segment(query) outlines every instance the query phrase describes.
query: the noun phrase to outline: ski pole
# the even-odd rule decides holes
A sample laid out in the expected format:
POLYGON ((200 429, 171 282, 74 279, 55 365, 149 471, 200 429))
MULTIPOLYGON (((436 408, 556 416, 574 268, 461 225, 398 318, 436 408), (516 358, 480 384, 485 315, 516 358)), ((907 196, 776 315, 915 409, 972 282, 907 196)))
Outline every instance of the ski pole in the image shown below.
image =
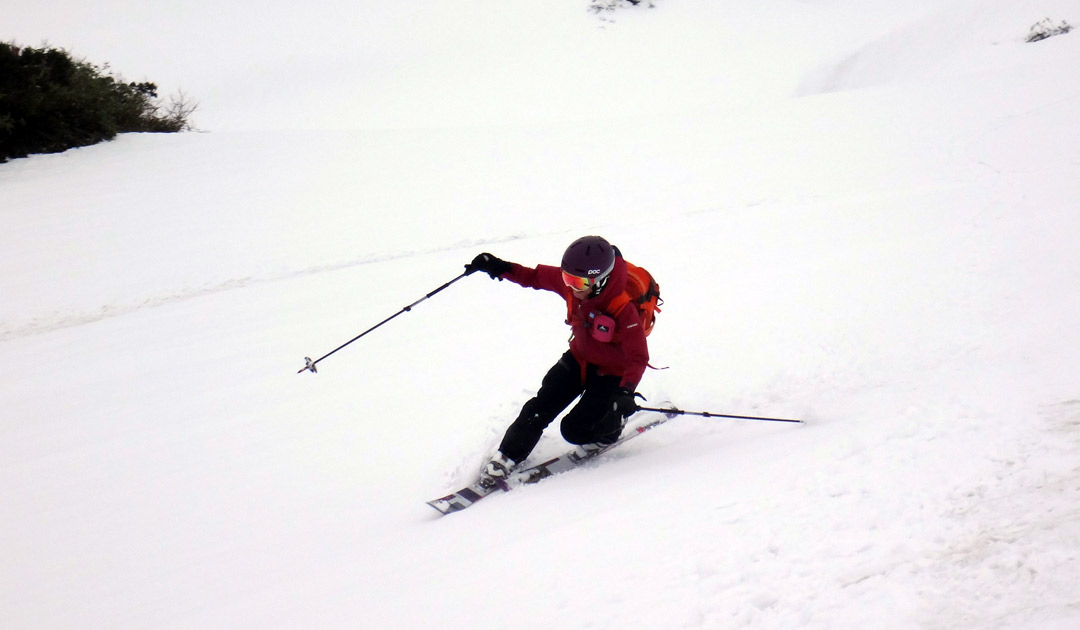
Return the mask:
POLYGON ((297 372, 299 374, 305 371, 310 371, 317 374, 316 364, 320 362, 342 349, 402 314, 409 311, 414 307, 470 274, 472 270, 466 270, 465 272, 432 291, 428 293, 423 297, 407 306, 338 347, 320 358, 313 360, 309 357, 305 357, 306 366, 297 372))
POLYGON ((662 408, 642 407, 638 406, 636 411, 645 411, 658 412, 667 414, 671 417, 678 415, 690 415, 706 417, 711 417, 765 421, 804 424, 804 421, 796 419, 788 419, 724 414, 705 412, 686 411, 672 407, 670 408, 662 408))

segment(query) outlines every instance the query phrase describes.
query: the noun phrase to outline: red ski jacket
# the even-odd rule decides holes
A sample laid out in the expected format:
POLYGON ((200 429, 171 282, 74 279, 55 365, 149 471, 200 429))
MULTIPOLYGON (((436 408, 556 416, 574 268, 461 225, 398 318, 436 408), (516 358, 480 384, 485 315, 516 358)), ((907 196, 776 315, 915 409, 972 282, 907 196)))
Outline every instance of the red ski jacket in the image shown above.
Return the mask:
POLYGON ((627 280, 627 268, 623 259, 617 255, 613 270, 606 286, 599 296, 582 300, 573 296, 571 290, 563 283, 561 269, 555 266, 539 265, 533 268, 514 263, 512 270, 501 276, 524 287, 555 292, 565 301, 569 300, 569 324, 573 330, 569 350, 583 367, 587 364, 596 365, 600 373, 622 377, 620 385, 634 392, 649 362, 646 338, 637 309, 629 305, 616 314, 606 310, 609 303, 624 291, 627 280), (602 341, 596 338, 593 322, 602 315, 614 318, 616 324, 610 340, 602 341))

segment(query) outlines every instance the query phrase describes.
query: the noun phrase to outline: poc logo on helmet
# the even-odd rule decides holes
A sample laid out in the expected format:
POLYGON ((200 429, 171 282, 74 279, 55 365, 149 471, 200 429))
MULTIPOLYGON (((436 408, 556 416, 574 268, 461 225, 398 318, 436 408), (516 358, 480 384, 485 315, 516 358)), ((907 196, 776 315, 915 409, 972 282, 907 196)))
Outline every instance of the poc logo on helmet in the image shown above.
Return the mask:
POLYGON ((598 269, 591 269, 587 272, 590 276, 594 275, 598 275, 600 274, 602 270, 598 269))

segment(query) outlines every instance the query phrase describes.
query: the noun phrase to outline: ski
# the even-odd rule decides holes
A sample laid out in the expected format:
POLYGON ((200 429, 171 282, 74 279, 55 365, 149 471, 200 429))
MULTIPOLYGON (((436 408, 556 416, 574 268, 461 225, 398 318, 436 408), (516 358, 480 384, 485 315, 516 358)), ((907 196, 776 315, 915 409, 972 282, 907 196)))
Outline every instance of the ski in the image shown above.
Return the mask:
POLYGON ((426 503, 444 515, 463 510, 492 493, 502 489, 498 486, 484 487, 477 482, 443 497, 426 503))
POLYGON ((508 479, 490 487, 481 486, 478 481, 446 496, 426 502, 433 508, 444 515, 464 510, 487 496, 500 491, 508 491, 520 485, 532 484, 557 474, 573 469, 585 462, 593 459, 661 424, 676 416, 672 414, 662 416, 643 425, 634 428, 622 436, 614 443, 604 448, 586 453, 578 448, 535 465, 511 473, 508 479))

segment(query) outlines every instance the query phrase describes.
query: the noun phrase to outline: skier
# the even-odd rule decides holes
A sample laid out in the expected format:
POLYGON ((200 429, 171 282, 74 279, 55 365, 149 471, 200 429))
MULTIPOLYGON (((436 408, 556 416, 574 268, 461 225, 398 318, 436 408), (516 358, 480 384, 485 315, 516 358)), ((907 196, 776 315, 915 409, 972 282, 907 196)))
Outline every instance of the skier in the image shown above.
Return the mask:
POLYGON ((636 411, 635 391, 649 361, 646 337, 637 308, 608 309, 612 301, 623 293, 627 282, 627 265, 618 249, 600 236, 585 236, 574 241, 565 251, 560 267, 542 265, 532 268, 502 260, 488 253, 478 254, 466 268, 467 273, 482 271, 494 279, 507 279, 521 286, 558 293, 567 301, 567 322, 572 328, 569 349, 545 375, 537 395, 524 404, 517 418, 507 429, 497 452, 481 471, 480 484, 489 488, 505 477, 534 449, 546 427, 580 395, 580 400, 561 422, 562 437, 586 452, 598 450, 617 441, 629 415, 636 411))

